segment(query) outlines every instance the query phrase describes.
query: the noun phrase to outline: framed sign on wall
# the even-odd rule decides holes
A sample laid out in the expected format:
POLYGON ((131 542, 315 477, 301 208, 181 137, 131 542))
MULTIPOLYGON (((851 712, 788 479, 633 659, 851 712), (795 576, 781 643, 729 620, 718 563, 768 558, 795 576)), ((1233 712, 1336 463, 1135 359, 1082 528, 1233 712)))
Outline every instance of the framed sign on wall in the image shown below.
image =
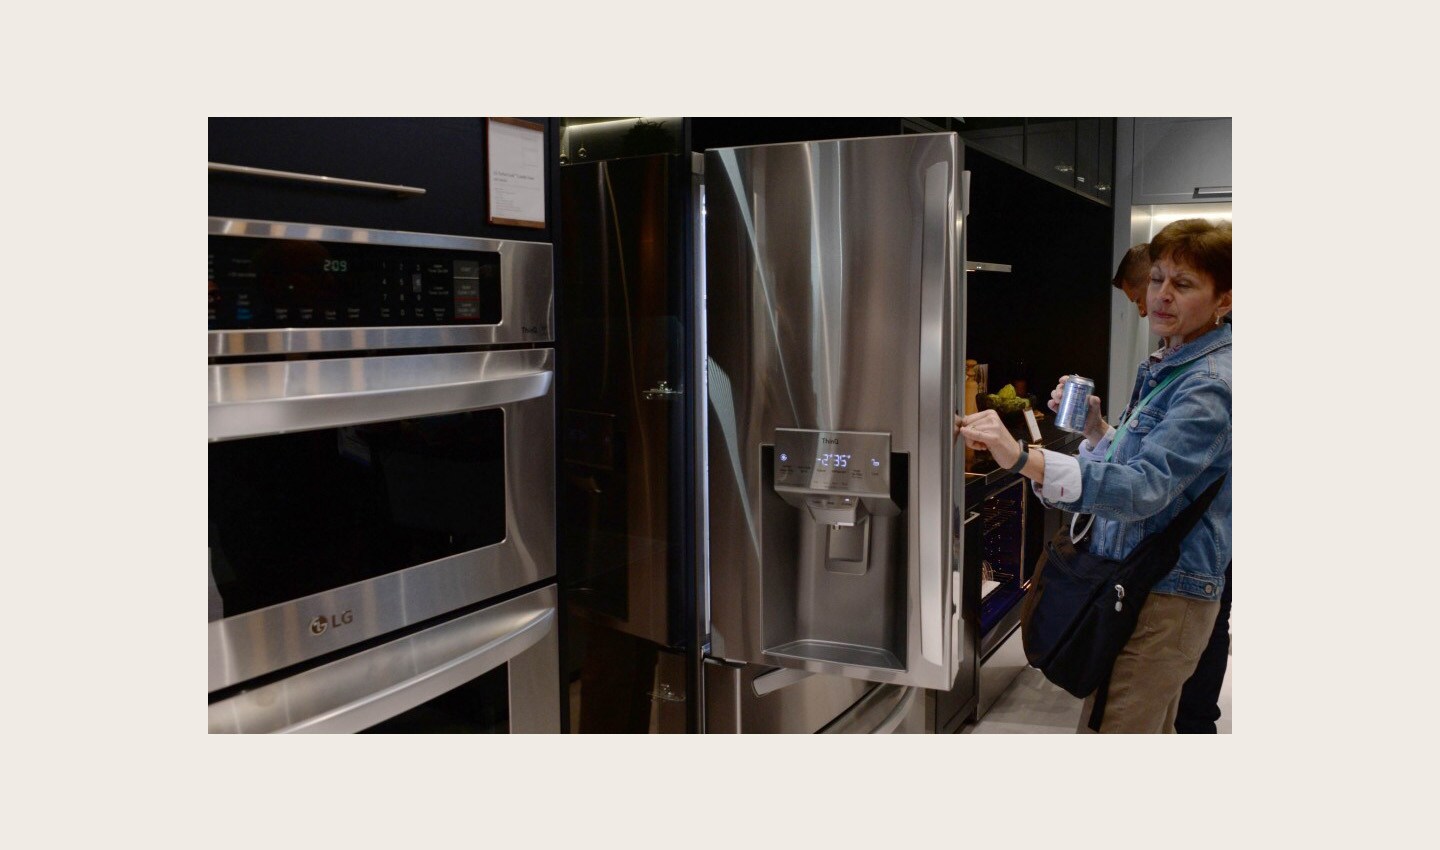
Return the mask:
POLYGON ((541 124, 510 118, 487 118, 487 139, 489 170, 489 220, 491 224, 538 228, 545 227, 545 184, 544 128, 541 124))

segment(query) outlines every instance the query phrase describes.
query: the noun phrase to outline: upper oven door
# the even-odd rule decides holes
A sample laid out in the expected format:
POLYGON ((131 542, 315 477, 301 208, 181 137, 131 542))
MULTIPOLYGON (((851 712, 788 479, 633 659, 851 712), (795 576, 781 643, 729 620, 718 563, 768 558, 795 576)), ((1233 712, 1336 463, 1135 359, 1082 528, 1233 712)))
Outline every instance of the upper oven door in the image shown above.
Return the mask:
POLYGON ((215 217, 209 218, 209 357, 386 349, 552 342, 553 295, 552 246, 546 243, 215 217))
POLYGON ((209 689, 213 691, 555 576, 553 350, 533 349, 218 365, 209 366, 209 689))

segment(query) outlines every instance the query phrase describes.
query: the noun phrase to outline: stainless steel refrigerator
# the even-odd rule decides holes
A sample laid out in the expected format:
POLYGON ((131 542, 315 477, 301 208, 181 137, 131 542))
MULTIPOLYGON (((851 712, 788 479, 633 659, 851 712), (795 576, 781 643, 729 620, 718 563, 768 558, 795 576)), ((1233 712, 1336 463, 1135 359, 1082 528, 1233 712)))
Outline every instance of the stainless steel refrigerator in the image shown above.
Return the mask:
POLYGON ((925 727, 922 689, 948 690, 974 672, 970 625, 961 616, 964 457, 952 439, 952 415, 961 405, 964 377, 964 147, 949 133, 714 149, 705 153, 704 261, 706 282, 709 647, 704 670, 706 731, 918 731, 925 727))

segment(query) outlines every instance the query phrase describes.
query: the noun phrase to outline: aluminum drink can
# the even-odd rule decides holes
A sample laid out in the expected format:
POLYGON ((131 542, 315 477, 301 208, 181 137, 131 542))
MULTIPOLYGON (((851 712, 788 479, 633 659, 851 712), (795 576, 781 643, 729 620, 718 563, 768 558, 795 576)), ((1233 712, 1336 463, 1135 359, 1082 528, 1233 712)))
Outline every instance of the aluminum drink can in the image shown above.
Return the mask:
POLYGON ((1094 388, 1094 381, 1074 374, 1065 378, 1061 397, 1055 419, 1055 426, 1062 430, 1075 433, 1083 433, 1088 411, 1088 399, 1094 388))

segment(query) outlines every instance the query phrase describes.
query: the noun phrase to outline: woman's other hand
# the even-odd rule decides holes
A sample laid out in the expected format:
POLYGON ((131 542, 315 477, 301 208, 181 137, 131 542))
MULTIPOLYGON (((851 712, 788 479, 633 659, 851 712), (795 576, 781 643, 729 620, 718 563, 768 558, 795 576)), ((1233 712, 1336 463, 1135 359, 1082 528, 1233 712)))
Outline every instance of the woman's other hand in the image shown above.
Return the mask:
POLYGON ((1015 463, 1020 453, 1020 446, 1005 426, 995 410, 986 410, 964 417, 959 423, 959 432, 965 439, 967 447, 987 450, 1001 467, 1007 469, 1015 463))
MULTIPOLYGON (((1088 407, 1084 430, 1084 435, 1092 447, 1097 445, 1104 437, 1108 429, 1101 413, 1102 402, 1100 397, 1092 393, 1087 400, 1088 407)), ((1064 383, 1069 376, 1063 376, 1052 391, 1050 399, 1046 405, 1053 411, 1058 412, 1060 401, 1063 395, 1064 383)))

